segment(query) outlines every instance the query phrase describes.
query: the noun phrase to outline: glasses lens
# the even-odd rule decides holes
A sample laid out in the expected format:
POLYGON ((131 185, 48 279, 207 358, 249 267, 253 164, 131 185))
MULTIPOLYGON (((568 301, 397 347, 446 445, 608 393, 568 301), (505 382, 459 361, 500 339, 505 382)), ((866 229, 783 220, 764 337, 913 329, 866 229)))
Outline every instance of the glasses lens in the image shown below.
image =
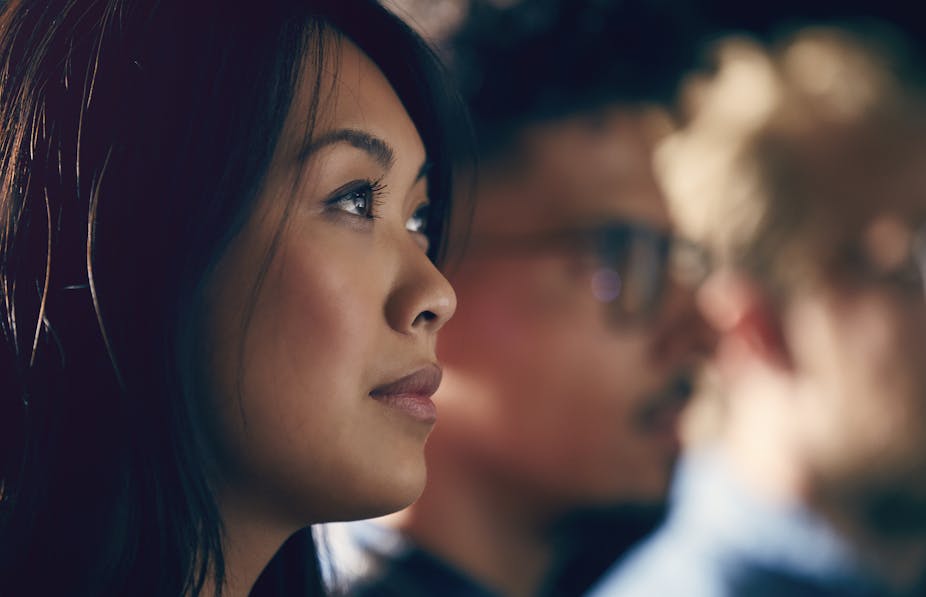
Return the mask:
POLYGON ((601 266, 593 277, 593 291, 598 299, 612 305, 615 315, 623 319, 634 319, 646 317, 658 308, 664 288, 671 244, 670 237, 665 234, 643 226, 629 225, 605 229, 601 232, 599 253, 601 266))
POLYGON ((677 238, 663 231, 636 223, 602 229, 600 236, 599 249, 600 265, 592 280, 593 291, 597 299, 609 304, 615 317, 625 320, 645 320, 657 312, 663 303, 669 281, 681 287, 694 288, 703 281, 709 272, 710 266, 706 252, 699 246, 691 242, 677 238))

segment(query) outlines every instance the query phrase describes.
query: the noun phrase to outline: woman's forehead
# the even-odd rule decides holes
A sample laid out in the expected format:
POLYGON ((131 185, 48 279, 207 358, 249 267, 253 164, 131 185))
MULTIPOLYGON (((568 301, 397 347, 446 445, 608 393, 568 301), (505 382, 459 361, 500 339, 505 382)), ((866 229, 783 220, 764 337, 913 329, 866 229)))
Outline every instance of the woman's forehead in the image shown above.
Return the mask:
POLYGON ((377 137, 388 140, 399 136, 411 139, 414 147, 401 148, 420 154, 409 158, 420 163, 425 161, 425 151, 415 126, 389 81, 375 63, 348 38, 335 32, 325 32, 322 61, 307 59, 301 74, 281 142, 286 145, 288 152, 297 152, 314 139, 340 129, 351 129, 365 131, 377 137))

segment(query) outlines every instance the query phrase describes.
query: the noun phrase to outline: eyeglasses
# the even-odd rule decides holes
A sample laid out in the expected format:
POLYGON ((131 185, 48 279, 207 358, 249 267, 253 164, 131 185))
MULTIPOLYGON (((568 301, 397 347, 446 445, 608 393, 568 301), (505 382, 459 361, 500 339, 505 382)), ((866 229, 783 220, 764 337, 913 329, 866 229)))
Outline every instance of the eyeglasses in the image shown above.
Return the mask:
POLYGON ((482 257, 503 254, 520 254, 531 255, 551 251, 577 252, 595 257, 596 264, 591 279, 591 292, 599 301, 608 305, 615 317, 625 321, 647 320, 657 313, 665 300, 670 281, 682 286, 693 287, 702 282, 708 273, 710 266, 707 254, 700 246, 649 225, 638 222, 619 222, 597 227, 560 230, 517 237, 473 237, 468 246, 468 254, 482 257))

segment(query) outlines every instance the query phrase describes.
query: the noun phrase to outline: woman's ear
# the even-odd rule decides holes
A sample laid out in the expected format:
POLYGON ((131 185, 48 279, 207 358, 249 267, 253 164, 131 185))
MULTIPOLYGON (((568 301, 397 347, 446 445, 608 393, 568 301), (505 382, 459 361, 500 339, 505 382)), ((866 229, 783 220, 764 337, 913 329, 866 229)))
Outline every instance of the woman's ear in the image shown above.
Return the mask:
POLYGON ((715 328, 719 336, 718 357, 726 367, 730 361, 756 360, 769 367, 777 369, 790 369, 792 364, 778 309, 766 290, 761 285, 744 273, 730 270, 721 270, 711 275, 699 291, 698 303, 707 322, 715 328))

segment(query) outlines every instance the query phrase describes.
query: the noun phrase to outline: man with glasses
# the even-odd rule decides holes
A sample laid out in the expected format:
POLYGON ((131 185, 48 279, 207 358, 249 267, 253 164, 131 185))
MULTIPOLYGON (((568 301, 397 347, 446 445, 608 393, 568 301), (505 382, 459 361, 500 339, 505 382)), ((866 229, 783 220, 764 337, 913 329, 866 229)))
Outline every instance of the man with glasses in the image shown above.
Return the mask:
POLYGON ((690 394, 696 364, 712 345, 712 334, 693 306, 691 285, 703 270, 700 252, 676 238, 651 166, 651 148, 667 128, 666 118, 645 102, 670 97, 690 55, 676 17, 656 11, 657 2, 531 2, 500 8, 479 2, 449 47, 453 67, 474 114, 482 158, 472 217, 465 227, 466 238, 449 259, 448 274, 458 295, 459 309, 438 340, 445 380, 435 397, 440 419, 428 443, 429 481, 416 505, 382 526, 348 528, 361 550, 361 595, 564 595, 577 593, 632 537, 619 534, 645 526, 644 518, 615 520, 617 511, 641 514, 662 505, 679 447, 678 417, 690 394))
POLYGON ((869 24, 864 28, 822 28, 802 30, 772 51, 734 39, 721 46, 718 74, 698 88, 700 101, 689 124, 660 150, 660 164, 681 220, 692 234, 713 246, 719 266, 706 282, 698 301, 721 335, 716 365, 723 383, 725 410, 713 443, 685 458, 668 523, 592 593, 595 597, 649 597, 800 596, 881 597, 924 594, 926 562, 926 295, 926 86, 921 62, 895 32, 869 24))

